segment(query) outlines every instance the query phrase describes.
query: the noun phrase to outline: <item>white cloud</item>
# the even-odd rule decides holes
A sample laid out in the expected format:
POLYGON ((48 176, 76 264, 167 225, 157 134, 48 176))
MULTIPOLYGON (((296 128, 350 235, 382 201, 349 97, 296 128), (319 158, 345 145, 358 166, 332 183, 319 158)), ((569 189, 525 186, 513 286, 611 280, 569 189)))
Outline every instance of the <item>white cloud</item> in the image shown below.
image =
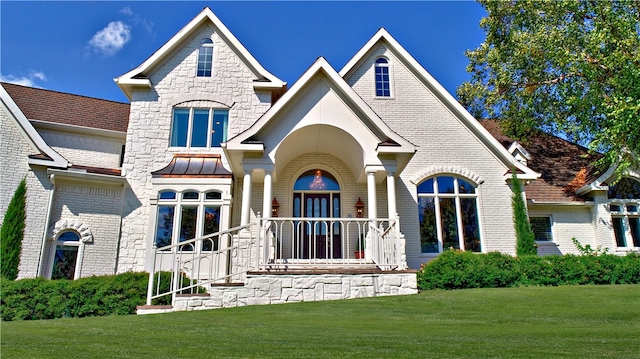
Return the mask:
POLYGON ((46 81, 47 79, 46 75, 42 72, 31 70, 27 76, 5 75, 0 74, 0 81, 10 83, 31 87, 42 88, 42 86, 38 85, 35 81, 46 81))
POLYGON ((120 13, 131 16, 134 15, 130 7, 128 6, 127 6, 120 10, 120 13))
POLYGON ((131 38, 131 28, 127 25, 120 21, 115 21, 109 23, 106 27, 95 34, 88 44, 93 48, 95 52, 100 52, 106 55, 113 55, 123 47, 131 38))
POLYGON ((122 14, 130 17, 130 18, 129 22, 133 24, 135 26, 140 25, 144 26, 148 33, 152 34, 153 32, 153 22, 149 21, 148 20, 133 12, 129 6, 127 6, 118 11, 122 14))

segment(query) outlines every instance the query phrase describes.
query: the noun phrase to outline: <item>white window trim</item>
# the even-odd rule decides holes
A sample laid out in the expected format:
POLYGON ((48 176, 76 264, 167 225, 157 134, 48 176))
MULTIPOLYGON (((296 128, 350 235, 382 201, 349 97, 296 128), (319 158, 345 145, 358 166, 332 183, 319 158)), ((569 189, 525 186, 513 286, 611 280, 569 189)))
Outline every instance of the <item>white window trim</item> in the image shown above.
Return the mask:
POLYGON ((478 188, 476 184, 468 179, 459 177, 448 173, 441 173, 425 179, 419 184, 430 179, 434 179, 434 193, 417 193, 417 198, 433 198, 436 212, 436 225, 438 245, 438 253, 424 253, 420 248, 420 257, 438 256, 437 255, 444 252, 444 246, 442 234, 442 222, 439 199, 444 198, 455 198, 456 212, 456 225, 458 229, 458 244, 461 249, 466 251, 464 239, 464 227, 462 221, 462 208, 460 198, 474 198, 476 206, 476 213, 478 224, 478 230, 480 242, 481 252, 484 252, 485 248, 483 240, 479 204, 478 188), (454 193, 439 193, 437 177, 450 177, 454 178, 454 193), (474 193, 459 193, 459 186, 456 184, 459 178, 474 186, 474 193))
POLYGON ((169 139, 169 149, 202 149, 221 148, 221 146, 212 146, 211 142, 212 140, 211 136, 213 128, 213 123, 215 111, 227 111, 227 123, 224 130, 227 134, 227 138, 228 140, 229 117, 229 108, 211 107, 181 107, 177 106, 172 109, 171 125, 169 139), (189 111, 188 126, 186 144, 185 146, 175 146, 171 145, 171 142, 173 135, 174 128, 173 127, 175 116, 175 109, 188 109, 189 111), (207 141, 205 146, 192 147, 191 144, 193 132, 193 123, 195 110, 208 110, 207 137, 207 141))
POLYGON ((55 257, 57 249, 57 246, 61 246, 78 247, 78 251, 77 254, 73 280, 81 278, 81 272, 84 254, 85 243, 82 239, 81 235, 78 231, 71 229, 59 232, 54 238, 50 258, 50 269, 47 278, 51 280, 53 272, 53 267, 55 263, 55 257), (76 232, 80 239, 77 241, 62 241, 58 239, 62 234, 68 232, 76 232))
POLYGON ((614 248, 629 249, 640 249, 640 247, 633 246, 633 240, 629 218, 640 218, 640 201, 634 199, 630 200, 620 199, 612 199, 607 202, 606 207, 611 217, 611 222, 610 224, 613 236, 614 248), (613 218, 621 218, 624 231, 623 233, 625 246, 618 246, 613 222, 613 218), (633 212, 627 210, 627 205, 635 205, 638 210, 633 212), (613 205, 619 206, 621 210, 619 211, 612 211, 611 206, 613 205))
POLYGON ((392 61, 388 57, 384 56, 379 56, 374 59, 373 87, 374 95, 374 99, 379 100, 390 100, 395 99, 393 68, 392 61), (388 70, 389 82, 389 96, 377 96, 377 92, 376 69, 380 66, 375 62, 381 58, 386 60, 387 62, 386 66, 388 70))

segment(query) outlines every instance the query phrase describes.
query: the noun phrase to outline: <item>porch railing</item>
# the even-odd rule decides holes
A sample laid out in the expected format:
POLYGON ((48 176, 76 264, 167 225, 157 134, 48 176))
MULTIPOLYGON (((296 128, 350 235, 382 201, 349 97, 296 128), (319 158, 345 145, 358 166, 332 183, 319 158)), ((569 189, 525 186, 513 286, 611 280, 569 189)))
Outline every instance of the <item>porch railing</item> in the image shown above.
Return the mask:
POLYGON ((258 242, 255 237, 256 229, 256 223, 241 226, 174 244, 154 249, 152 269, 150 270, 146 304, 151 305, 154 299, 171 295, 171 303, 174 303, 176 294, 197 293, 200 287, 213 283, 227 283, 243 281, 247 271, 256 270, 258 262, 255 257, 258 242))
POLYGON ((155 299, 170 295, 172 305, 177 294, 194 294, 202 287, 217 283, 244 282, 247 272, 257 270, 306 268, 374 266, 383 270, 392 270, 400 266, 400 237, 396 219, 377 218, 373 219, 339 218, 262 218, 258 217, 253 223, 159 248, 154 249, 147 294, 147 305, 151 305, 155 299))
POLYGON ((395 269, 399 263, 399 251, 397 221, 393 219, 381 218, 370 219, 360 218, 330 218, 278 217, 276 218, 262 218, 261 228, 263 233, 259 236, 263 239, 261 245, 260 268, 264 269, 285 267, 326 266, 378 266, 382 269, 395 269))

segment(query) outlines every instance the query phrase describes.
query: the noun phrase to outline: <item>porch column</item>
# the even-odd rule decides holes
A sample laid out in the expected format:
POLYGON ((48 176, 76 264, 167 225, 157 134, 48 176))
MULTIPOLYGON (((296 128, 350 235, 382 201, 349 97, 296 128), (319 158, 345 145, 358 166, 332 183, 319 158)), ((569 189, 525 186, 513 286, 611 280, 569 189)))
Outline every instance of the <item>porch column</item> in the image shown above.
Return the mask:
POLYGON ((388 213, 388 217, 391 219, 395 218, 397 212, 396 207, 396 202, 395 181, 394 172, 387 172, 387 185, 388 213))
POLYGON ((376 193, 375 172, 367 172, 367 178, 368 200, 368 218, 376 218, 377 216, 376 193))
POLYGON ((244 175, 243 184, 242 204, 241 219, 241 226, 249 224, 250 218, 251 193, 251 171, 245 171, 244 175))
POLYGON ((272 187, 272 175, 271 171, 265 171, 263 190, 263 211, 262 216, 263 218, 267 217, 271 217, 271 209, 272 187))

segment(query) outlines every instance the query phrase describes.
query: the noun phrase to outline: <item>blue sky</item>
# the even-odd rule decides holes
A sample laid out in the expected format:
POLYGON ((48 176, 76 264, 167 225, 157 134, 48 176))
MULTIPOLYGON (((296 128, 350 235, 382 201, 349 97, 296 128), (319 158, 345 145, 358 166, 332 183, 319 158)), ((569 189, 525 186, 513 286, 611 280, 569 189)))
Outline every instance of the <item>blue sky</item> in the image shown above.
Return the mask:
POLYGON ((317 57, 322 56, 338 71, 370 38, 382 26, 447 89, 454 94, 458 85, 470 78, 464 69, 468 63, 464 51, 478 46, 485 38, 478 21, 487 14, 478 3, 469 1, 353 2, 225 2, 153 2, 147 1, 117 2, 113 1, 93 2, 66 1, 61 2, 0 1, 0 76, 2 81, 13 82, 59 91, 125 102, 126 98, 112 80, 136 67, 167 41, 207 5, 268 71, 292 85, 317 57))

